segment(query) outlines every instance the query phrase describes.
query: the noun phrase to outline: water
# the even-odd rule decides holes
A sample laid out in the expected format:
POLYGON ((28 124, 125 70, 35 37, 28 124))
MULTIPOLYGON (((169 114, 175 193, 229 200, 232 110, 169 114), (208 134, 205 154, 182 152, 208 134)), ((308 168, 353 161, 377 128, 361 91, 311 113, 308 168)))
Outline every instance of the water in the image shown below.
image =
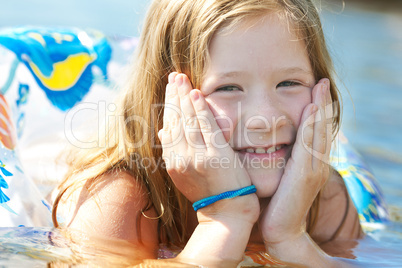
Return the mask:
MULTIPOLYGON (((77 244, 65 238, 65 234, 61 234, 59 230, 51 228, 0 228, 0 267, 96 267, 125 267, 139 264, 138 256, 132 256, 136 249, 124 241, 113 241, 91 237, 90 239, 80 234, 79 241, 87 241, 88 245, 77 244)), ((383 229, 370 232, 369 235, 361 240, 350 243, 339 242, 328 246, 333 247, 335 255, 341 253, 347 252, 348 256, 356 258, 348 262, 366 267, 400 267, 402 260, 402 256, 400 247, 402 236, 402 223, 393 222, 388 225, 384 225, 383 229)), ((146 260, 141 267, 195 267, 192 265, 188 265, 181 263, 169 261, 160 261, 146 260)))
POLYGON ((402 10, 397 10, 393 13, 378 13, 371 11, 362 11, 352 7, 339 14, 325 12, 323 21, 324 27, 334 58, 338 74, 344 85, 342 89, 344 104, 344 112, 342 128, 346 135, 354 146, 361 152, 383 187, 388 203, 402 208, 402 190, 400 180, 402 176, 402 143, 400 137, 402 129, 402 120, 399 116, 402 112, 402 106, 399 102, 402 98, 402 34, 400 30, 402 26, 402 10))
MULTIPOLYGON (((394 221, 374 232, 348 249, 356 258, 355 262, 365 266, 382 267, 400 267, 402 262, 402 251, 400 247, 402 239, 402 189, 400 180, 402 173, 402 143, 399 138, 402 131, 402 107, 399 103, 402 97, 402 10, 395 10, 391 13, 380 13, 368 10, 362 10, 349 4, 342 13, 340 4, 331 4, 323 8, 323 20, 324 28, 336 65, 339 77, 343 83, 342 89, 344 110, 342 129, 353 145, 361 152, 380 182, 391 210, 394 221)), ((138 36, 138 29, 147 5, 147 1, 80 1, 76 0, 62 1, 52 4, 47 0, 27 1, 10 1, 0 0, 0 26, 23 25, 27 24, 61 26, 76 26, 84 28, 96 28, 115 38, 122 36, 138 36)), ((93 265, 107 264, 120 265, 134 264, 135 260, 123 258, 119 254, 104 250, 93 251, 90 247, 80 247, 65 239, 59 231, 51 228, 0 228, 0 267, 60 267, 67 263, 78 265, 86 261, 93 265)))
POLYGON ((65 238, 56 231, 49 228, 0 228, 0 267, 46 267, 47 263, 54 261, 73 263, 72 252, 68 246, 65 238))

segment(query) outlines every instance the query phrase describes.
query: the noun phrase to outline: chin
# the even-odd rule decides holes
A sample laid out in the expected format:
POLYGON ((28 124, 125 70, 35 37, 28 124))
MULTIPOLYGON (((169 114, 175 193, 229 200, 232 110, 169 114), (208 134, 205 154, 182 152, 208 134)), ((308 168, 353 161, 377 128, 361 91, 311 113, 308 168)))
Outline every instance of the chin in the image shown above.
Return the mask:
POLYGON ((284 169, 279 169, 277 170, 257 170, 249 171, 250 178, 253 185, 255 185, 255 186, 257 190, 256 195, 257 193, 258 198, 268 198, 273 196, 277 190, 281 180, 283 173, 284 169))

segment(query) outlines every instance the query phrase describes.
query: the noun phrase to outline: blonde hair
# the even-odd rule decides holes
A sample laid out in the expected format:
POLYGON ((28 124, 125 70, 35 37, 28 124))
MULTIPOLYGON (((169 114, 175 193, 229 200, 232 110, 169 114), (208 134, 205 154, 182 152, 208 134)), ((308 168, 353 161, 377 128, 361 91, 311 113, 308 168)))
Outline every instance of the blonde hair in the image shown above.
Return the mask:
MULTIPOLYGON (((149 9, 145 22, 130 75, 130 80, 127 84, 117 114, 123 116, 124 124, 120 124, 117 129, 112 129, 104 136, 107 147, 89 150, 73 156, 69 173, 60 187, 60 192, 55 202, 53 212, 54 225, 58 226, 56 215, 59 201, 69 188, 74 189, 86 183, 95 184, 98 177, 111 170, 124 170, 131 173, 148 191, 149 203, 159 215, 161 240, 184 244, 188 238, 186 229, 188 201, 176 188, 164 168, 159 166, 162 150, 156 134, 162 126, 163 105, 168 74, 174 71, 185 73, 189 78, 195 88, 200 88, 205 69, 208 63, 208 46, 214 34, 219 30, 226 27, 234 27, 246 19, 274 12, 282 15, 305 43, 316 80, 326 77, 330 80, 332 98, 335 104, 335 115, 333 123, 337 131, 340 119, 340 108, 337 88, 334 82, 332 62, 326 46, 318 11, 310 0, 154 0, 149 9), (132 165, 132 155, 140 156, 145 159, 153 159, 148 166, 132 165), (179 241, 172 241, 174 234, 179 234, 179 241), (147 141, 140 146, 132 146, 144 140, 147 141)), ((315 201, 310 216, 309 225, 311 230, 315 222, 319 204, 315 201)))

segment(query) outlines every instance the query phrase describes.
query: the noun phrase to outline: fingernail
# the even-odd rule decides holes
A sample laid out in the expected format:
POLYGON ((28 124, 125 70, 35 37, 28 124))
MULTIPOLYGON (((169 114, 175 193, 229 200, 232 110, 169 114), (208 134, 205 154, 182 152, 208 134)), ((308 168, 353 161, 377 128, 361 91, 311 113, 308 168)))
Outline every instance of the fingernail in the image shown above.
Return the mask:
POLYGON ((317 112, 318 108, 318 106, 314 104, 313 103, 311 110, 311 114, 313 114, 317 112))
POLYGON ((199 92, 196 90, 192 90, 191 92, 191 96, 194 102, 195 101, 199 99, 199 92))
POLYGON ((176 74, 175 72, 171 73, 170 73, 168 77, 168 82, 172 84, 175 82, 175 78, 176 74))
POLYGON ((328 90, 330 85, 330 83, 328 79, 326 79, 322 82, 324 83, 323 88, 323 90, 328 90))
POLYGON ((177 85, 177 86, 181 86, 183 83, 183 76, 181 75, 177 75, 175 79, 175 81, 177 85))

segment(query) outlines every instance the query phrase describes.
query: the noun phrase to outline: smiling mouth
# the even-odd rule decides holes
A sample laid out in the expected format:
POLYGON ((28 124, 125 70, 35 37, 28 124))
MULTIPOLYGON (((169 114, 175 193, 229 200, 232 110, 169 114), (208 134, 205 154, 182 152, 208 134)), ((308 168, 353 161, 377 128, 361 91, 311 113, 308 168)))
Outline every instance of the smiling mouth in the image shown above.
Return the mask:
POLYGON ((287 146, 286 144, 283 144, 279 145, 271 146, 267 148, 251 148, 251 147, 238 150, 239 152, 244 153, 264 154, 269 154, 274 153, 277 151, 278 151, 287 146))

